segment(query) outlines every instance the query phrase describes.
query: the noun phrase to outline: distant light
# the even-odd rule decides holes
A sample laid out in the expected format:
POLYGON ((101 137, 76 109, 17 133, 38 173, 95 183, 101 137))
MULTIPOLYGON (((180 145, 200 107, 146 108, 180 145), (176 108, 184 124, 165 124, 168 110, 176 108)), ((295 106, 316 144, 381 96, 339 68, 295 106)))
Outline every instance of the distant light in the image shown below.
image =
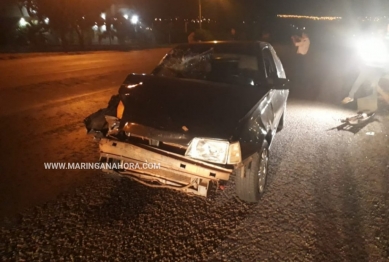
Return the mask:
POLYGON ((106 25, 102 25, 101 28, 102 33, 103 32, 107 31, 107 29, 106 25))
POLYGON ((161 17, 159 20, 160 21, 162 21, 161 17))
POLYGON ((329 20, 327 21, 339 20, 343 18, 341 17, 325 17, 309 16, 291 15, 279 14, 281 15, 277 15, 277 17, 282 18, 292 18, 303 19, 320 20, 329 20))
POLYGON ((122 16, 127 20, 129 19, 129 17, 126 13, 125 15, 122 16))
POLYGON ((49 24, 50 19, 49 18, 45 18, 44 21, 46 24, 49 24))
POLYGON ((139 20, 139 17, 137 15, 133 15, 131 18, 131 23, 134 24, 138 24, 139 20))
POLYGON ((26 20, 22 17, 19 21, 19 25, 22 27, 28 26, 26 25, 28 24, 26 20))
POLYGON ((98 26, 96 25, 95 25, 91 28, 95 31, 99 30, 98 29, 98 26))
POLYGON ((218 41, 214 41, 215 44, 219 42, 218 41))
POLYGON ((254 81, 251 81, 250 85, 251 84, 253 87, 255 85, 254 81))
POLYGON ((104 20, 106 20, 106 14, 105 13, 101 13, 101 18, 104 20))
POLYGON ((155 21, 159 20, 157 19, 159 18, 155 18, 155 21))

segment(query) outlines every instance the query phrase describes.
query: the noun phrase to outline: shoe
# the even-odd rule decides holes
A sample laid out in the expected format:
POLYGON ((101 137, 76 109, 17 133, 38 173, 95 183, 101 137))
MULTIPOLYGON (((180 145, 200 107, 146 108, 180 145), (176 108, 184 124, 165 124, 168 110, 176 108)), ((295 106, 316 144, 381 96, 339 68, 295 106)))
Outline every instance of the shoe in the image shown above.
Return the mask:
POLYGON ((342 104, 347 104, 354 101, 354 99, 350 97, 347 97, 343 99, 342 104))

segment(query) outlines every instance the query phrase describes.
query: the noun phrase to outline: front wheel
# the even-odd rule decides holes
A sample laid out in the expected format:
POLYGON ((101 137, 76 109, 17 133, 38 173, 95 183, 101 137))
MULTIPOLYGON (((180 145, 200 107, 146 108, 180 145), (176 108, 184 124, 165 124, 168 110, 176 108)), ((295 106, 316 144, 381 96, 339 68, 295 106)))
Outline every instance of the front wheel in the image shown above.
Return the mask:
POLYGON ((267 182, 268 167, 269 157, 269 152, 268 143, 264 142, 262 149, 258 153, 254 154, 252 159, 249 163, 242 167, 236 170, 236 192, 238 197, 242 200, 251 203, 257 203, 264 193, 267 182))

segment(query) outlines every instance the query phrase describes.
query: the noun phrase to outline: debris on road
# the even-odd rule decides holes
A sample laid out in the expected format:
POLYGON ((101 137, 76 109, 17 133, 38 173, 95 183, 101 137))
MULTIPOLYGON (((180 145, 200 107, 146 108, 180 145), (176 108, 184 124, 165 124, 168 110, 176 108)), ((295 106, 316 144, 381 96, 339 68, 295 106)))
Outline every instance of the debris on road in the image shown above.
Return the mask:
POLYGON ((347 118, 343 120, 341 120, 342 123, 346 123, 350 125, 358 125, 366 122, 373 118, 375 115, 375 113, 373 112, 371 113, 359 112, 357 115, 347 118))
POLYGON ((368 124, 379 120, 374 118, 376 114, 375 113, 375 112, 358 112, 358 114, 354 116, 339 120, 342 124, 336 127, 332 128, 326 131, 336 130, 335 129, 339 131, 348 131, 354 133, 352 134, 356 134, 368 124))

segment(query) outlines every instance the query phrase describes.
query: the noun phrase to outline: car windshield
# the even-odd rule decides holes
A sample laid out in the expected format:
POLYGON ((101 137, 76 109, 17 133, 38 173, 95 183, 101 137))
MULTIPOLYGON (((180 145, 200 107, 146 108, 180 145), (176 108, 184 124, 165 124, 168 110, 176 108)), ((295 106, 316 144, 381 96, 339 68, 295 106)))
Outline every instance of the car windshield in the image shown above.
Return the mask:
POLYGON ((239 85, 257 85, 259 78, 258 60, 254 50, 246 49, 244 47, 236 48, 229 48, 223 45, 221 49, 218 45, 195 45, 191 46, 184 46, 173 49, 163 60, 153 74, 160 76, 178 78, 201 80, 239 85))

